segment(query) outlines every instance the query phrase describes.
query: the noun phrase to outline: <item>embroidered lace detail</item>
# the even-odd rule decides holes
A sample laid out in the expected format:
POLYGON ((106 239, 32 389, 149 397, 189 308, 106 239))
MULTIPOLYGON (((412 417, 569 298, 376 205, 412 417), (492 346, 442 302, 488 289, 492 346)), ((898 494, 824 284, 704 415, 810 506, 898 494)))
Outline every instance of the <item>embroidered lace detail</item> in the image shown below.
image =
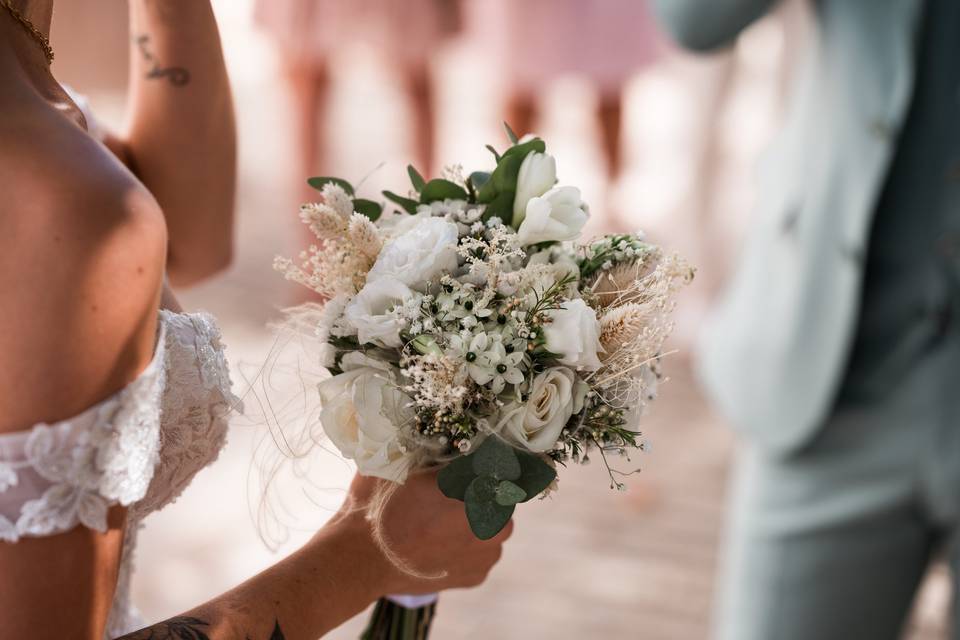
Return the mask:
MULTIPOLYGON (((101 532, 107 531, 107 511, 111 504, 131 505, 145 496, 159 457, 160 431, 160 402, 165 382, 166 368, 162 360, 165 349, 158 349, 153 361, 135 381, 110 398, 76 418, 51 425, 39 424, 30 431, 23 446, 24 460, 20 465, 36 474, 49 485, 41 496, 23 502, 12 542, 21 536, 45 536, 68 531, 79 523, 101 532)), ((161 324, 160 345, 164 339, 164 330, 161 324)))
POLYGON ((199 470, 215 461, 225 443, 228 417, 231 408, 241 409, 239 399, 232 394, 229 370, 218 328, 210 316, 202 313, 186 315, 163 312, 168 329, 168 368, 167 389, 162 403, 163 425, 160 436, 162 461, 147 495, 134 507, 135 515, 141 517, 174 501, 183 491, 199 470))
POLYGON ((157 351, 149 367, 126 388, 76 418, 51 425, 41 424, 27 432, 0 436, 0 540, 13 543, 25 536, 45 536, 66 531, 80 524, 104 532, 108 507, 117 503, 129 507, 116 593, 105 637, 116 637, 139 627, 139 617, 128 600, 137 532, 144 516, 175 500, 198 472, 216 459, 225 441, 230 409, 241 409, 239 399, 232 394, 229 370, 217 326, 208 314, 183 314, 161 311, 157 351))
POLYGON ((14 467, 10 464, 0 462, 0 493, 4 492, 18 484, 19 477, 14 467))

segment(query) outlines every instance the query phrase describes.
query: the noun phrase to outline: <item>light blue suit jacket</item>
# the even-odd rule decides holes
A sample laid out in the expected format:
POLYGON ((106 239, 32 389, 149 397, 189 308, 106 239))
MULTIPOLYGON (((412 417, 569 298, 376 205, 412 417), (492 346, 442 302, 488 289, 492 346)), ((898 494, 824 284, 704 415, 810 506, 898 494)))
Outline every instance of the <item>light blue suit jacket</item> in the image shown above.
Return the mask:
MULTIPOLYGON (((871 221, 909 104, 915 75, 915 45, 922 0, 820 0, 814 3, 815 27, 783 131, 761 161, 757 215, 753 217, 743 258, 725 295, 703 333, 700 352, 701 374, 716 402, 734 424, 774 452, 791 452, 810 440, 831 409, 843 377, 855 327, 871 221)), ((654 0, 661 21, 682 45, 704 51, 731 43, 740 32, 777 3, 773 0, 654 0)))

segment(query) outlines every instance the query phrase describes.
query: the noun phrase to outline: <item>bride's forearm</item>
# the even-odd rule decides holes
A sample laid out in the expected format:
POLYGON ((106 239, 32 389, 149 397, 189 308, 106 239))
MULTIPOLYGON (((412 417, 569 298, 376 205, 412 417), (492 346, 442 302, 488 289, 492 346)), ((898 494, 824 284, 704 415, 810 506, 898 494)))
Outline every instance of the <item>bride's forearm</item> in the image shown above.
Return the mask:
POLYGON ((382 557, 369 543, 369 538, 350 523, 325 528, 305 547, 234 589, 182 615, 125 636, 121 640, 145 640, 149 638, 207 638, 215 640, 316 640, 355 615, 391 587, 383 582, 390 571, 385 569, 382 557))
POLYGON ((136 173, 157 199, 166 215, 170 237, 168 269, 174 285, 194 282, 226 266, 231 256, 236 162, 235 124, 230 89, 216 23, 209 0, 129 0, 131 19, 131 96, 124 151, 136 173))

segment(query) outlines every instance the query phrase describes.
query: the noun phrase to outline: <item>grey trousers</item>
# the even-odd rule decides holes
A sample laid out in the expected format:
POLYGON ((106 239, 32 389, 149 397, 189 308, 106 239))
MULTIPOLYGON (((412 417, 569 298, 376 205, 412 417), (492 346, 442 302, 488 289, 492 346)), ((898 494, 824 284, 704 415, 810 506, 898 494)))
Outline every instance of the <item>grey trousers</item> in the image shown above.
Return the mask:
MULTIPOLYGON (((952 565, 955 592, 960 561, 960 340, 953 336, 905 372, 902 382, 887 396, 870 403, 841 403, 813 441, 802 450, 781 458, 747 445, 740 456, 732 487, 732 505, 720 575, 713 636, 719 640, 888 640, 899 638, 920 581, 931 559, 941 553, 952 565)), ((960 631, 955 624, 951 637, 960 640, 960 631)))

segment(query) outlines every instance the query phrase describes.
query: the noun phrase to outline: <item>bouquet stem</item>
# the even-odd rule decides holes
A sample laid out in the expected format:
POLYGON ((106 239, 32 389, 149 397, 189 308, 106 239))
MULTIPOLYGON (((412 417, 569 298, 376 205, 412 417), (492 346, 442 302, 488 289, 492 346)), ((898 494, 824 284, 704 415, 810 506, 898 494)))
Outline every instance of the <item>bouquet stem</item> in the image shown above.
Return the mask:
POLYGON ((429 600, 424 606, 406 607, 390 598, 381 598, 376 604, 367 627, 361 636, 359 640, 427 640, 436 608, 436 599, 429 600))

